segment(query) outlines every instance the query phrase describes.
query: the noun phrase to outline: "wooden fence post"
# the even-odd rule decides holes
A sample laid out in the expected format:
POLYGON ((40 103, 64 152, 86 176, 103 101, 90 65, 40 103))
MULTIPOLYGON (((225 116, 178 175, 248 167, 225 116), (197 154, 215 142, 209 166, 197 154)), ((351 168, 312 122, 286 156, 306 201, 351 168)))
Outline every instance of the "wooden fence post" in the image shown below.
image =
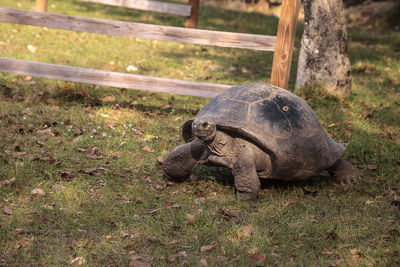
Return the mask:
POLYGON ((192 6, 191 7, 191 14, 186 20, 186 28, 197 28, 198 17, 199 5, 200 0, 189 0, 188 5, 192 6))
POLYGON ((273 62, 271 80, 271 84, 288 90, 288 84, 290 73, 292 59, 292 55, 297 23, 300 6, 300 0, 283 0, 282 2, 277 34, 277 38, 276 42, 273 62))
POLYGON ((47 10, 47 0, 36 0, 36 11, 42 12, 46 12, 47 10))

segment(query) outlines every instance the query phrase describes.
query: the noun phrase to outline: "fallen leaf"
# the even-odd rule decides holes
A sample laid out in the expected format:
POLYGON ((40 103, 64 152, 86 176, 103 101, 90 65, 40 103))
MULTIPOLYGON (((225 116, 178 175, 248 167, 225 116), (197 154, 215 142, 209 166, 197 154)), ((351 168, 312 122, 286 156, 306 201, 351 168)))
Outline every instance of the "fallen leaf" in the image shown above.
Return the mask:
POLYGON ((353 132, 353 130, 349 128, 345 128, 345 133, 347 136, 351 136, 353 132))
POLYGON ((217 256, 217 261, 221 262, 225 262, 229 259, 227 257, 223 256, 217 256))
POLYGON ((91 152, 85 156, 88 158, 95 159, 103 159, 104 157, 99 155, 100 151, 98 147, 91 147, 91 152))
POLYGON ((150 236, 146 238, 146 240, 152 243, 156 243, 160 241, 156 236, 150 236))
POLYGON ((393 139, 393 138, 392 134, 388 131, 385 131, 387 132, 383 132, 385 133, 383 134, 385 138, 392 139, 393 139))
POLYGON ((245 226, 242 230, 242 233, 244 237, 248 237, 252 234, 253 228, 251 225, 247 225, 249 226, 245 226))
POLYGON ((177 256, 186 258, 188 256, 186 251, 180 251, 177 256))
POLYGON ((28 196, 25 197, 20 199, 20 203, 21 202, 25 204, 29 203, 32 199, 28 196))
POLYGON ((374 111, 370 113, 368 113, 365 117, 365 119, 371 119, 373 117, 374 111))
POLYGON ((143 149, 144 151, 152 153, 155 152, 155 149, 151 147, 147 146, 144 146, 143 149))
POLYGON ((81 248, 86 247, 89 241, 90 240, 75 241, 74 239, 72 242, 72 246, 75 247, 81 248))
POLYGON ((86 263, 86 260, 82 257, 78 257, 74 258, 72 261, 71 259, 71 264, 74 265, 82 265, 86 263))
POLYGON ((325 250, 321 252, 321 254, 326 255, 332 255, 335 253, 333 251, 325 250))
POLYGON ((50 210, 53 210, 54 209, 53 206, 46 204, 45 205, 44 203, 43 208, 50 210))
POLYGON ((157 190, 161 190, 165 189, 167 185, 165 184, 159 185, 161 184, 156 184, 155 187, 157 190))
POLYGON ((45 135, 56 136, 52 133, 51 128, 47 128, 43 130, 37 130, 36 133, 38 135, 45 135))
POLYGON ((368 64, 367 63, 364 67, 363 71, 366 73, 372 73, 376 72, 376 68, 368 64))
POLYGON ((266 260, 266 254, 255 254, 250 257, 250 261, 252 266, 265 266, 266 260))
POLYGON ((123 248, 127 251, 132 251, 138 248, 138 245, 134 243, 130 243, 128 244, 123 248))
POLYGON ((151 267, 151 264, 147 262, 144 262, 140 260, 131 260, 131 263, 130 261, 129 267, 151 267))
POLYGON ((86 152, 86 149, 82 148, 77 148, 77 150, 76 148, 77 152, 82 152, 82 153, 86 152))
POLYGON ((207 260, 203 258, 204 259, 199 260, 200 267, 201 266, 208 266, 207 260))
POLYGON ((31 193, 33 195, 38 195, 42 196, 46 195, 45 191, 44 190, 39 188, 36 188, 32 190, 31 193))
POLYGON ((34 213, 34 210, 33 209, 29 209, 23 212, 25 213, 23 214, 28 215, 34 213))
POLYGON ((64 186, 60 184, 54 184, 53 187, 56 192, 60 192, 63 188, 64 190, 64 186))
POLYGON ((42 214, 39 214, 39 221, 38 219, 39 223, 43 223, 43 222, 47 221, 46 215, 44 213, 40 213, 42 214))
MULTIPOLYGON (((157 157, 157 162, 160 164, 162 164, 164 159, 160 156, 157 157)), ((400 161, 399 162, 400 164, 400 161)))
POLYGON ((167 262, 171 264, 176 262, 176 256, 174 255, 169 255, 166 259, 167 262))
POLYGON ((169 242, 168 241, 168 245, 174 245, 180 242, 177 240, 173 240, 169 242))
POLYGON ((223 208, 220 208, 219 211, 220 214, 224 216, 232 219, 232 221, 236 222, 236 223, 242 220, 241 219, 238 215, 237 215, 223 208))
POLYGON ((251 255, 255 254, 259 252, 259 249, 257 248, 254 248, 250 249, 246 252, 251 255))
POLYGON ((113 96, 106 96, 101 99, 101 100, 103 103, 112 102, 116 100, 117 99, 113 96))
POLYGON ((26 152, 12 152, 11 154, 12 156, 17 158, 23 156, 27 154, 26 152))
POLYGON ((335 240, 339 239, 339 235, 333 230, 332 231, 328 233, 327 238, 330 239, 335 240))
POLYGON ((377 165, 375 164, 371 164, 367 165, 367 168, 370 170, 376 170, 377 169, 377 165))
POLYGON ((207 252, 215 248, 217 244, 216 242, 212 242, 211 244, 204 246, 203 246, 200 248, 200 252, 205 253, 203 252, 207 252))
POLYGON ((80 171, 84 173, 93 176, 91 175, 96 175, 94 176, 98 175, 98 169, 95 167, 91 168, 86 168, 80 169, 82 170, 80 171))
POLYGON ((45 143, 38 140, 36 140, 36 143, 41 147, 45 145, 45 143))
POLYGON ((6 207, 3 208, 3 213, 7 215, 12 215, 12 210, 10 208, 6 207))
POLYGON ((105 158, 102 156, 98 156, 91 153, 89 154, 88 155, 87 153, 86 158, 97 159, 101 159, 105 158))
POLYGON ((61 171, 60 174, 61 178, 65 181, 70 181, 71 179, 72 177, 73 179, 72 171, 70 170, 63 170, 65 171, 61 171))
POLYGON ((193 224, 195 221, 195 215, 189 214, 189 213, 185 215, 186 220, 185 223, 189 224, 193 224))
POLYGON ((118 175, 120 175, 120 177, 127 179, 131 176, 129 174, 125 174, 123 173, 118 175))
POLYGON ((357 248, 352 248, 351 250, 350 248, 350 253, 353 255, 357 254, 359 251, 357 248))
POLYGON ((30 229, 16 228, 15 230, 17 234, 24 234, 39 233, 43 233, 46 231, 44 230, 38 230, 30 229))
POLYGON ((51 174, 46 170, 42 169, 40 169, 41 172, 45 174, 48 178, 51 178, 51 174))
POLYGON ((130 203, 130 201, 129 197, 128 197, 125 195, 119 195, 117 196, 119 200, 123 203, 128 204, 126 203, 130 203))
POLYGON ((9 180, 0 181, 0 188, 4 185, 8 185, 12 183, 16 180, 14 176, 13 178, 12 178, 9 180))
POLYGON ((167 200, 167 201, 164 202, 165 205, 167 209, 171 209, 173 203, 172 202, 167 200))
POLYGON ((285 207, 293 205, 294 202, 291 200, 288 201, 282 206, 285 207))

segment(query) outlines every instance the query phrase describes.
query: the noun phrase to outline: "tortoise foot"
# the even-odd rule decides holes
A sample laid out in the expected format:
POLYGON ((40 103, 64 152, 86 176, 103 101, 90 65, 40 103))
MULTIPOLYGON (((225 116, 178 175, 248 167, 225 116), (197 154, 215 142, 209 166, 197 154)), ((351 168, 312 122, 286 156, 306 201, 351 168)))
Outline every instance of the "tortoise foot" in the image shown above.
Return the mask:
POLYGON ((342 159, 339 159, 332 167, 328 169, 329 172, 333 177, 336 182, 341 183, 347 184, 355 182, 360 176, 360 171, 350 163, 342 159))

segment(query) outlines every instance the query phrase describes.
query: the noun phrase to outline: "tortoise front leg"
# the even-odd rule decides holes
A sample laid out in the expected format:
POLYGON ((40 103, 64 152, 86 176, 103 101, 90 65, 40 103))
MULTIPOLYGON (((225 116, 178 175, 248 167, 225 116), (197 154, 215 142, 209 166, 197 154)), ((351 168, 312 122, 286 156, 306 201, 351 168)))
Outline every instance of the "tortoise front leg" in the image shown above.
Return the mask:
POLYGON ((163 173, 168 179, 173 181, 180 182, 185 180, 189 178, 192 170, 194 168, 202 161, 206 159, 210 153, 207 147, 200 141, 197 139, 193 141, 185 144, 183 144, 178 146, 171 152, 168 155, 164 160, 162 164, 163 173))
POLYGON ((250 199, 256 199, 260 190, 260 186, 261 186, 259 178, 257 174, 255 158, 254 153, 250 150, 245 150, 240 153, 238 158, 233 167, 234 182, 239 198, 247 200, 250 199))

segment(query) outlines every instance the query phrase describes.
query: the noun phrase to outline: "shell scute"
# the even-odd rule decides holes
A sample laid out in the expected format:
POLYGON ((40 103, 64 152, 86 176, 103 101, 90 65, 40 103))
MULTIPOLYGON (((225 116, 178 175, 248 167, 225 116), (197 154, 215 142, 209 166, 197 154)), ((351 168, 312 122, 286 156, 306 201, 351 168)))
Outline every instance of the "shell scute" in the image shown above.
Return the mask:
POLYGON ((202 109, 196 117, 202 117, 202 119, 210 119, 215 121, 220 116, 227 120, 240 121, 246 121, 248 112, 248 104, 244 102, 234 100, 226 98, 221 101, 215 101, 215 103, 211 102, 202 109))
POLYGON ((257 101, 261 99, 266 99, 270 97, 272 92, 275 90, 271 86, 270 90, 265 90, 265 87, 261 84, 253 84, 251 85, 246 85, 235 87, 233 87, 231 91, 229 93, 229 97, 232 99, 236 99, 248 102, 248 103, 252 103, 257 101))
POLYGON ((289 121, 285 114, 280 110, 278 105, 272 101, 268 100, 262 100, 264 101, 259 101, 254 104, 250 106, 250 115, 249 120, 254 123, 260 126, 263 126, 265 132, 267 132, 270 136, 274 137, 283 136, 281 135, 287 136, 291 133, 291 126, 289 121))

